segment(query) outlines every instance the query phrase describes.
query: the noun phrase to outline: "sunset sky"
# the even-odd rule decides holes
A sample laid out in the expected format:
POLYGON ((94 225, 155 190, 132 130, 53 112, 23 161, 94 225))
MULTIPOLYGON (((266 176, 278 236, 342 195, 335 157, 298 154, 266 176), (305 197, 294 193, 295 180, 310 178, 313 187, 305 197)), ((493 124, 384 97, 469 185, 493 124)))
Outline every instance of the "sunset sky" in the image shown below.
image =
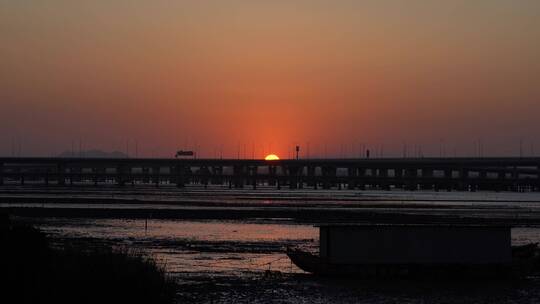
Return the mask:
POLYGON ((349 0, 227 1, 50 0, 0 1, 0 155, 9 156, 20 147, 22 156, 51 156, 82 144, 83 149, 126 150, 133 156, 136 142, 139 156, 170 157, 178 149, 196 149, 201 157, 235 157, 261 158, 270 152, 285 157, 292 155, 292 146, 299 144, 305 157, 308 149, 311 157, 357 156, 361 147, 371 148, 373 155, 402 156, 404 144, 410 157, 421 148, 424 155, 468 156, 477 154, 477 141, 481 142, 485 155, 519 155, 520 141, 523 155, 540 154, 540 0, 471 0, 437 1, 432 0, 358 1, 349 0))

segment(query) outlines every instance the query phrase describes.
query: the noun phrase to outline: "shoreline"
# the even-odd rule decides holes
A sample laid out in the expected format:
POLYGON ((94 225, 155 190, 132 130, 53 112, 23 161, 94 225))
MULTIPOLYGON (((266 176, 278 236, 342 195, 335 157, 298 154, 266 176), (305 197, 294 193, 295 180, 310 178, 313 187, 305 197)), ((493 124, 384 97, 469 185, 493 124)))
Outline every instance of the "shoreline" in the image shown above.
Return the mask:
POLYGON ((389 212, 375 212, 371 210, 355 210, 340 208, 275 208, 271 207, 265 208, 186 208, 164 209, 116 208, 90 208, 86 207, 76 208, 60 207, 56 208, 38 207, 1 207, 0 211, 6 212, 15 216, 26 217, 54 217, 77 218, 110 218, 133 219, 165 219, 188 220, 242 220, 265 219, 285 219, 300 223, 314 224, 328 222, 394 223, 437 224, 493 224, 516 227, 531 227, 540 226, 540 217, 513 217, 512 215, 496 217, 492 216, 488 217, 455 215, 442 215, 432 214, 428 212, 423 214, 413 213, 405 213, 397 211, 389 212))

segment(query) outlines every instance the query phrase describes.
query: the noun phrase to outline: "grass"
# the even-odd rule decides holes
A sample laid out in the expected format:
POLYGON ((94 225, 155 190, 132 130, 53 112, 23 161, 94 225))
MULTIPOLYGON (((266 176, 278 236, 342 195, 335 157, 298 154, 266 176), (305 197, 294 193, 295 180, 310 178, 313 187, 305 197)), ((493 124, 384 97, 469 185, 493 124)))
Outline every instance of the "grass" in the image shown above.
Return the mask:
POLYGON ((0 273, 6 283, 0 284, 0 303, 171 303, 175 302, 176 284, 153 259, 143 254, 124 250, 116 250, 104 245, 96 246, 75 245, 65 244, 59 248, 51 246, 45 234, 34 227, 12 223, 6 215, 0 215, 0 273))

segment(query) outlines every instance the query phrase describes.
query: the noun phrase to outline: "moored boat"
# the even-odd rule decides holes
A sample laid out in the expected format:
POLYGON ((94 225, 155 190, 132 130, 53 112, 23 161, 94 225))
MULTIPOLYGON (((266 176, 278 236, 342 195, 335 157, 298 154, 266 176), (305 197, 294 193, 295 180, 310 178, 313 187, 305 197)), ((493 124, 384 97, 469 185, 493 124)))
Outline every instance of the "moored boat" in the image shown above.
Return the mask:
POLYGON ((508 278, 523 277, 539 271, 540 262, 540 251, 537 244, 510 247, 509 227, 489 226, 407 225, 321 225, 320 249, 318 254, 298 249, 287 249, 287 255, 296 266, 309 273, 326 276, 343 276, 359 278, 437 278, 441 279, 462 278, 508 278))

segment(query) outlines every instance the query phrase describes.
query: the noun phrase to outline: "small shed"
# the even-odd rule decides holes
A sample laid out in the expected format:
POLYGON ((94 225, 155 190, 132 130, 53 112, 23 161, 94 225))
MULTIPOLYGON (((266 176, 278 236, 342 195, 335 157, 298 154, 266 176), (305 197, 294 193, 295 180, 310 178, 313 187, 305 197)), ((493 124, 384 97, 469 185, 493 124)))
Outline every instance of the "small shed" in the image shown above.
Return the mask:
POLYGON ((511 263, 511 230, 509 226, 482 225, 456 225, 392 224, 321 224, 320 229, 320 256, 335 264, 506 264, 511 263))

